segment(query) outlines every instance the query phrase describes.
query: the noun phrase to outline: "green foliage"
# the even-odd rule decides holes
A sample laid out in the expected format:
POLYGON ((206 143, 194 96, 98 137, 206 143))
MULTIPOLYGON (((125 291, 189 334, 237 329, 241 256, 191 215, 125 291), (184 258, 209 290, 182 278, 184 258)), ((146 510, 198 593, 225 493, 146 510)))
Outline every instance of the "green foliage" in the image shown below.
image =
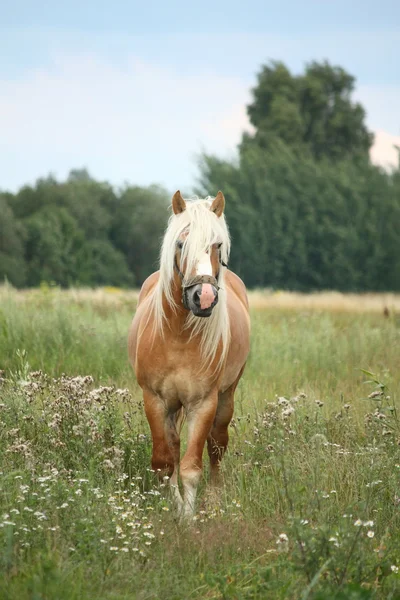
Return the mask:
POLYGON ((77 254, 83 242, 83 234, 78 228, 75 220, 65 208, 53 205, 39 210, 25 220, 26 236, 26 258, 28 274, 26 283, 30 286, 38 286, 41 281, 53 282, 58 285, 66 287, 74 283, 77 279, 77 254))
POLYGON ((280 137, 264 147, 247 139, 242 145, 238 164, 227 163, 212 156, 203 156, 201 164, 201 193, 223 189, 227 195, 226 213, 233 240, 230 266, 251 286, 298 290, 335 289, 346 291, 375 290, 400 290, 400 228, 400 189, 398 172, 388 173, 365 161, 349 160, 332 161, 325 158, 317 161, 310 152, 299 152, 298 146, 287 143, 280 137))
POLYGON ((0 194, 0 274, 1 280, 5 278, 12 284, 17 286, 24 285, 26 274, 26 267, 24 255, 23 228, 18 220, 14 216, 9 204, 11 198, 11 194, 0 194))
POLYGON ((264 148, 270 147, 279 139, 302 152, 308 152, 317 159, 327 157, 334 160, 354 158, 368 160, 368 153, 374 137, 364 125, 365 112, 361 105, 351 101, 351 94, 354 88, 354 78, 339 67, 333 67, 326 62, 320 64, 315 62, 308 64, 303 75, 293 76, 282 63, 274 62, 263 67, 258 77, 258 85, 253 91, 253 101, 247 109, 251 122, 257 130, 253 138, 245 136, 244 145, 254 143, 264 148))
POLYGON ((160 238, 167 221, 168 194, 161 188, 154 186, 147 188, 129 187, 117 194, 109 184, 93 180, 86 170, 73 170, 63 184, 50 177, 38 180, 34 187, 26 186, 16 194, 0 194, 0 279, 5 278, 17 287, 28 286, 37 286, 44 282, 65 287, 76 285, 92 286, 101 285, 127 286, 140 285, 148 275, 156 269, 160 238))
POLYGON ((92 285, 95 283, 99 285, 132 286, 135 280, 133 273, 129 269, 124 255, 107 239, 102 239, 98 240, 92 239, 83 244, 77 255, 78 269, 78 274, 77 281, 82 285, 92 285))
POLYGON ((138 187, 130 187, 123 190, 113 216, 111 239, 117 248, 126 258, 127 263, 137 282, 142 282, 153 272, 157 269, 158 257, 163 233, 169 216, 165 190, 157 186, 151 186, 146 189, 138 187))

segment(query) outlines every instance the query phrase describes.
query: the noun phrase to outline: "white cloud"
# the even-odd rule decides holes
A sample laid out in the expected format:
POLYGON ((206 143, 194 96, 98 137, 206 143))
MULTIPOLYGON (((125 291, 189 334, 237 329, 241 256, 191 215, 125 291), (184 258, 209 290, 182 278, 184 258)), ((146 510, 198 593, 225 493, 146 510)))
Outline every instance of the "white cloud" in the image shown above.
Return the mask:
POLYGON ((382 130, 375 131, 375 138, 373 147, 371 149, 371 158, 373 162, 386 168, 389 167, 396 167, 399 163, 399 153, 396 147, 400 148, 400 136, 394 136, 382 130))

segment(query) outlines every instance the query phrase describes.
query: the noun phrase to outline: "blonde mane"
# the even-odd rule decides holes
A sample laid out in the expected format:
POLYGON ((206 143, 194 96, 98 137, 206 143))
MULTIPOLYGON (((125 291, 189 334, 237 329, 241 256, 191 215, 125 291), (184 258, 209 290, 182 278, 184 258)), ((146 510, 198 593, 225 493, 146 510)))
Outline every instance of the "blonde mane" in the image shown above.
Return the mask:
MULTIPOLYGON (((186 273, 190 274, 196 266, 197 262, 204 252, 208 252, 212 244, 221 243, 221 260, 227 264, 230 251, 230 238, 224 215, 217 217, 210 209, 213 198, 208 198, 202 200, 196 198, 186 202, 186 210, 170 217, 161 248, 159 279, 151 299, 154 331, 163 334, 166 318, 163 303, 164 297, 174 312, 178 308, 173 298, 174 264, 177 243, 182 234, 186 234, 181 251, 181 262, 186 261, 186 273)), ((185 324, 185 329, 191 330, 191 337, 201 335, 200 350, 202 366, 213 363, 220 342, 222 342, 222 352, 217 368, 224 363, 230 340, 230 328, 226 292, 224 282, 225 267, 220 264, 219 277, 219 299, 209 318, 197 317, 189 312, 185 324)), ((187 282, 186 276, 182 284, 187 282)))

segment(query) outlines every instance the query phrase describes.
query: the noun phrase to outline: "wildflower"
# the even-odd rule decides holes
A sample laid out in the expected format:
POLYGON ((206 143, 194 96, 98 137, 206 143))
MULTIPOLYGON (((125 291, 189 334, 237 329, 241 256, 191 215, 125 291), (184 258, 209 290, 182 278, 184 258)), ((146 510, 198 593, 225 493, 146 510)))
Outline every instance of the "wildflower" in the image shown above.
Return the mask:
POLYGON ((34 512, 34 516, 35 516, 40 520, 46 520, 47 518, 45 514, 39 511, 35 511, 37 512, 34 512))
POLYGON ((380 420, 382 420, 386 419, 386 415, 385 414, 380 412, 379 409, 376 409, 374 416, 380 420))
POLYGON ((392 572, 397 573, 399 572, 399 567, 395 565, 391 565, 391 567, 390 567, 392 572))
POLYGON ((284 397, 278 397, 277 400, 277 404, 280 405, 286 406, 289 405, 289 401, 284 397))
POLYGON ((319 407, 322 407, 324 403, 319 400, 315 400, 315 404, 319 407))
POLYGON ((114 464, 111 460, 107 459, 103 461, 103 463, 104 467, 109 470, 113 470, 114 468, 114 464))
POLYGON ((282 417, 284 418, 288 417, 295 412, 295 409, 291 406, 289 406, 289 407, 282 411, 282 417))
POLYGON ((373 538, 374 536, 374 531, 370 530, 367 532, 367 536, 370 538, 373 538))
POLYGON ((281 533, 278 538, 276 542, 279 551, 286 552, 288 551, 288 541, 289 541, 288 537, 285 533, 281 533))
POLYGON ((368 520, 370 521, 365 521, 363 524, 364 527, 373 527, 374 523, 372 520, 368 520))
POLYGON ((340 545, 338 541, 338 538, 334 536, 332 536, 329 538, 329 542, 332 542, 335 547, 339 547, 340 545))
POLYGON ((118 547, 112 546, 109 548, 112 552, 113 551, 117 552, 119 549, 118 547))
POLYGON ((354 523, 354 525, 358 527, 362 526, 362 522, 361 519, 357 519, 354 523))

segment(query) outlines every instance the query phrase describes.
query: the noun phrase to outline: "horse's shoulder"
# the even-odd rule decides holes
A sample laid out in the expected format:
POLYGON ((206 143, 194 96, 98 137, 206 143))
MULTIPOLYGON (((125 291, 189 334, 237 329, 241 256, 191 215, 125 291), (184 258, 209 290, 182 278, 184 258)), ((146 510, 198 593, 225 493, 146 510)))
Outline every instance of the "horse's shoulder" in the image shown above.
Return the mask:
POLYGON ((245 285, 239 276, 234 273, 233 271, 227 270, 225 274, 225 279, 228 285, 244 303, 248 308, 248 302, 247 293, 245 285))
POLYGON ((145 299, 154 288, 158 281, 159 277, 159 271, 157 271, 149 276, 145 281, 142 286, 139 294, 138 303, 139 304, 145 299))

